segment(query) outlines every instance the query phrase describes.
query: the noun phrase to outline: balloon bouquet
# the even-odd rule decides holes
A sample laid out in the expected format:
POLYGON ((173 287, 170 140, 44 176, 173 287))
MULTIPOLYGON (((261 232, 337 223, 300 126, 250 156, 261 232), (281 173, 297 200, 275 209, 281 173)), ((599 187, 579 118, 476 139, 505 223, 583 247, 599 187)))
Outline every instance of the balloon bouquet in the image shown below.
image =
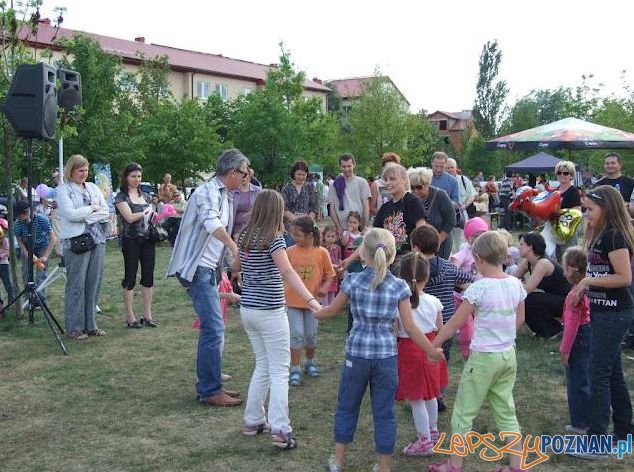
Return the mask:
POLYGON ((525 190, 513 200, 510 206, 511 211, 524 213, 532 218, 535 227, 543 226, 541 233, 546 242, 546 256, 553 258, 556 250, 556 245, 564 244, 572 238, 582 220, 582 212, 576 209, 560 209, 561 195, 559 191, 548 188, 542 192, 532 189, 525 190))

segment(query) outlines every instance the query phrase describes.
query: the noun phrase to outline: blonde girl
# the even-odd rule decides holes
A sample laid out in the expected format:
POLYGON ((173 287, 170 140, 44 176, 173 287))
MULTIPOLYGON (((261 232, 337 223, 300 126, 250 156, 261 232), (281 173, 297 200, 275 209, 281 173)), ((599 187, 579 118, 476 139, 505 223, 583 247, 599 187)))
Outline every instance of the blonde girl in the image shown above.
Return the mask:
POLYGON ((255 199, 250 218, 238 237, 239 257, 233 261, 232 270, 236 273, 241 272, 243 280, 240 311, 241 321, 251 343, 255 358, 255 366, 249 387, 244 417, 243 435, 253 436, 263 432, 270 432, 273 446, 284 449, 296 448, 296 442, 290 425, 288 407, 288 375, 290 363, 290 334, 284 296, 284 284, 290 285, 312 310, 318 310, 321 306, 318 301, 306 288, 288 260, 283 234, 284 202, 280 194, 272 190, 263 190, 255 199), (268 422, 264 405, 267 395, 269 399, 268 422))
POLYGON ((372 385, 371 390, 375 437, 375 449, 379 455, 379 465, 374 469, 381 472, 389 472, 396 436, 396 423, 394 401, 398 381, 397 368, 397 348, 393 328, 398 309, 404 329, 416 343, 434 360, 443 358, 441 349, 435 349, 413 321, 409 297, 412 293, 406 283, 389 272, 388 267, 394 260, 396 252, 394 236, 385 229, 373 228, 365 235, 361 250, 367 266, 362 272, 348 274, 341 284, 341 289, 331 305, 314 315, 319 319, 329 318, 342 311, 349 301, 354 323, 346 344, 346 354, 340 382, 334 430, 335 440, 335 454, 329 461, 327 469, 331 472, 342 471, 347 445, 353 441, 362 400, 368 385, 372 385))

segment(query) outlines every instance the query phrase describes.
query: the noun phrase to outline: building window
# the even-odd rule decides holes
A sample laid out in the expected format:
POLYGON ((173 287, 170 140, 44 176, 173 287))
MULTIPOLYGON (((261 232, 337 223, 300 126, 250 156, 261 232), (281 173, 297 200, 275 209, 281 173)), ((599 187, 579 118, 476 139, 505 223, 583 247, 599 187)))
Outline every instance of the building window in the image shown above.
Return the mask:
POLYGON ((439 130, 447 130, 447 120, 442 120, 440 121, 439 122, 439 130))
POLYGON ((249 94, 253 91, 251 88, 245 87, 241 89, 240 92, 243 96, 245 96, 249 94))
POLYGON ((215 89, 216 93, 218 93, 223 100, 224 101, 228 100, 229 95, 228 92, 228 86, 225 84, 216 84, 215 89))
POLYGON ((202 99, 206 99, 209 97, 210 93, 210 83, 206 81, 198 81, 197 84, 197 98, 202 99))

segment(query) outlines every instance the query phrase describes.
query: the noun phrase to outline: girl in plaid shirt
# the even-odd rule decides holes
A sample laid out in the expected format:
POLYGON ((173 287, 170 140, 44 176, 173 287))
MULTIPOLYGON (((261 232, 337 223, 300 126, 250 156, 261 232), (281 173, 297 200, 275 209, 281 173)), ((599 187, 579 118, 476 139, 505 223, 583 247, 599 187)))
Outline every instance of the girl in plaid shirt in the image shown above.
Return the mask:
POLYGON ((346 344, 346 356, 341 376, 335 420, 335 455, 329 459, 328 468, 330 472, 339 472, 345 459, 347 445, 352 442, 356 428, 360 407, 366 388, 370 383, 375 435, 375 447, 379 457, 378 472, 389 472, 396 436, 396 422, 394 402, 398 382, 397 367, 397 348, 393 328, 398 312, 403 326, 413 341, 419 346, 434 360, 443 359, 441 349, 434 349, 429 341, 413 321, 409 297, 411 292, 405 281, 394 276, 386 269, 394 260, 396 252, 394 236, 385 229, 373 228, 365 236, 361 250, 367 266, 362 272, 348 274, 341 284, 341 290, 331 304, 314 315, 319 319, 329 318, 342 311, 349 301, 354 323, 346 344))

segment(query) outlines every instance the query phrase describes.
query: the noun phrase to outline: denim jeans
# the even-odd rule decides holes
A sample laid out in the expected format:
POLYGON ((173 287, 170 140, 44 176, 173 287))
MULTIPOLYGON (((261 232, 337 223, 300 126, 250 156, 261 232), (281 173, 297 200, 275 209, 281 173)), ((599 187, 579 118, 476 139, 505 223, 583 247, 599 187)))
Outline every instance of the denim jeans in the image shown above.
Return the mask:
MULTIPOLYGON (((9 264, 0 264, 0 277, 6 290, 8 299, 8 303, 12 302, 15 298, 16 295, 11 281, 10 273, 9 264)), ((4 302, 0 296, 0 303, 4 303, 4 302)))
POLYGON ((214 395, 222 389, 221 376, 221 363, 222 347, 224 336, 224 328, 216 278, 215 270, 208 267, 198 266, 191 283, 181 280, 193 302, 193 308, 200 321, 200 333, 198 342, 197 365, 197 376, 196 391, 198 399, 203 399, 214 395))
MULTIPOLYGON (((39 270, 35 264, 33 266, 35 287, 39 287, 43 281, 47 278, 48 274, 48 260, 44 266, 44 270, 39 270)), ((22 268, 23 280, 25 287, 28 281, 29 273, 29 265, 27 262, 28 254, 22 259, 22 268)), ((34 254, 36 257, 40 257, 45 253, 46 247, 41 248, 37 248, 34 250, 34 254)), ((37 291, 46 303, 46 287, 42 290, 37 291)))
POLYGON ((580 326, 569 356, 568 365, 565 370, 569 412, 571 421, 571 425, 577 428, 587 428, 588 424, 587 415, 589 403, 590 388, 588 378, 591 332, 590 323, 580 326))
POLYGON ((310 310, 290 307, 287 307, 288 322, 290 330, 290 347, 293 349, 312 348, 316 348, 316 339, 318 322, 310 310))
POLYGON ((592 333, 590 347, 590 367, 589 371, 590 395, 588 414, 589 433, 595 435, 607 435, 610 417, 610 406, 612 410, 612 417, 614 425, 614 433, 620 438, 634 432, 632 425, 632 408, 628 388, 623 374, 621 354, 621 341, 632 320, 634 309, 630 308, 625 310, 605 312, 591 310, 591 327, 592 333))
POLYGON ((291 432, 289 421, 288 397, 290 357, 290 343, 289 324, 285 307, 271 310, 260 310, 241 306, 240 311, 242 325, 247 333, 253 349, 255 358, 255 368, 250 382, 244 416, 245 425, 254 426, 267 422, 264 405, 267 395, 269 396, 268 420, 274 433, 281 432, 287 433, 291 432))
POLYGON ((369 383, 374 425, 375 449, 378 454, 392 454, 394 449, 396 434, 395 396, 398 383, 398 377, 397 356, 384 359, 369 359, 347 356, 342 368, 338 396, 338 403, 335 415, 334 433, 336 443, 348 444, 352 442, 357 425, 361 403, 366 390, 369 383))

